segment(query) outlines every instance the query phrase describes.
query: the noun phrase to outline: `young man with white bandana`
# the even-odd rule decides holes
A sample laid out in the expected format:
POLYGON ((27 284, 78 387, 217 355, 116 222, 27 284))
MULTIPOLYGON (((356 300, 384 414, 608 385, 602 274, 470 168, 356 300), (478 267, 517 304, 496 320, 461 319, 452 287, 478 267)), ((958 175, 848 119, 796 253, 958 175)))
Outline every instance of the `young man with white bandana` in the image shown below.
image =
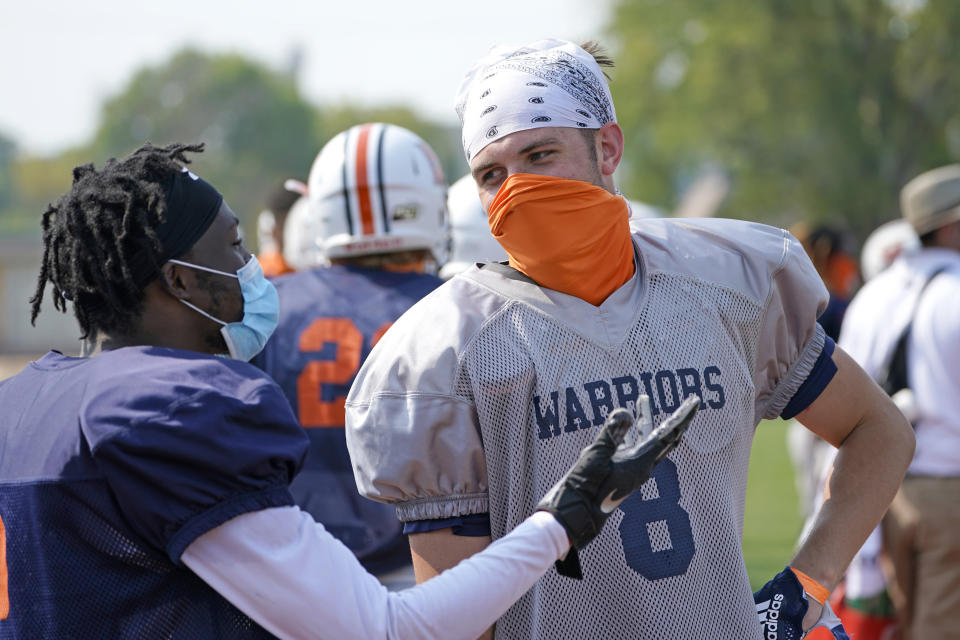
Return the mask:
POLYGON ((468 73, 457 98, 465 152, 493 233, 509 255, 508 264, 492 263, 466 270, 423 299, 398 321, 365 362, 347 400, 347 436, 359 490, 369 497, 395 505, 409 535, 419 580, 427 579, 508 532, 558 477, 615 406, 633 409, 646 394, 656 415, 670 413, 689 395, 699 395, 702 407, 681 445, 661 464, 646 487, 612 513, 615 521, 580 558, 585 579, 573 582, 550 572, 495 624, 500 638, 797 638, 818 623, 842 637, 822 603, 893 497, 913 451, 913 433, 887 397, 824 333, 816 321, 828 294, 799 243, 784 230, 735 220, 646 220, 629 229, 627 206, 612 182, 625 145, 603 72, 592 54, 570 42, 546 39, 523 47, 497 47, 468 73), (752 597, 741 549, 747 468, 754 431, 761 419, 793 416, 840 449, 827 500, 809 536, 786 569, 752 597))

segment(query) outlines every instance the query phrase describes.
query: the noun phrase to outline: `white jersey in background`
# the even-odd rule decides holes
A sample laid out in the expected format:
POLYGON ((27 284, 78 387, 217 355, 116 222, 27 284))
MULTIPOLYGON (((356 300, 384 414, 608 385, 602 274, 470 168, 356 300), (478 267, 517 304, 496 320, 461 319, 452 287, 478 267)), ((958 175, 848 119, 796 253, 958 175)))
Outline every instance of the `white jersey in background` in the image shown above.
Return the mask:
POLYGON ((641 392, 650 396, 657 422, 693 392, 702 398, 701 408, 679 447, 657 467, 652 479, 617 510, 600 536, 580 553, 585 578, 578 582, 549 571, 495 626, 499 638, 761 638, 761 633, 741 549, 747 471, 754 430, 760 419, 778 417, 794 397, 824 350, 824 334, 815 321, 827 302, 827 292, 799 243, 785 231, 757 224, 726 220, 647 220, 633 233, 637 273, 599 306, 540 286, 502 264, 471 268, 439 288, 406 313, 375 348, 359 374, 347 400, 347 437, 359 490, 372 499, 395 504, 399 518, 409 522, 488 512, 494 540, 521 522, 543 493, 567 470, 614 407, 632 407, 641 392))
POLYGON ((903 256, 865 285, 852 300, 844 319, 839 343, 874 379, 892 353, 897 341, 913 315, 913 324, 907 344, 907 376, 914 396, 916 441, 916 450, 907 474, 938 476, 959 476, 960 469, 960 397, 957 393, 957 382, 960 378, 960 354, 956 351, 960 342, 960 253, 948 249, 928 248, 903 256), (918 295, 932 273, 942 269, 923 292, 918 304, 918 295))

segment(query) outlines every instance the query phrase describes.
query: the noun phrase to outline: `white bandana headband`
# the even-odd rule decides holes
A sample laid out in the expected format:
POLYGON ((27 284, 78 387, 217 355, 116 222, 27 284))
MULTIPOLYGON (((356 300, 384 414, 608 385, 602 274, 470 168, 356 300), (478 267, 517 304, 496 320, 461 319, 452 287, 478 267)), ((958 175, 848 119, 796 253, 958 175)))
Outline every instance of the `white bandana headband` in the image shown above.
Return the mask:
POLYGON ((496 47, 469 71, 461 84, 456 100, 456 109, 462 125, 462 141, 467 162, 488 144, 515 132, 542 127, 566 127, 596 129, 609 122, 617 122, 611 95, 602 71, 592 56, 574 43, 562 40, 546 39, 521 47, 503 45, 496 47))

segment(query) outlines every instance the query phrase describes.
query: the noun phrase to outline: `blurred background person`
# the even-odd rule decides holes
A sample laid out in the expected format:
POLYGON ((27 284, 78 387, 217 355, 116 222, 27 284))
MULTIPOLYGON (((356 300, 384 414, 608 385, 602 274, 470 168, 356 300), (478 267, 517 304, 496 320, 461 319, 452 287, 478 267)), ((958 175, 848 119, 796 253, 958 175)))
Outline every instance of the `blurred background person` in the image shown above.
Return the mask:
MULTIPOLYGON (((805 221, 792 226, 790 230, 800 241, 828 290, 830 297, 826 308, 818 319, 826 334, 835 341, 839 338, 842 319, 854 291, 859 282, 859 271, 857 263, 846 248, 850 241, 836 228, 824 225, 811 226, 805 221)), ((800 511, 806 523, 805 531, 819 509, 823 479, 833 459, 835 448, 794 420, 789 422, 787 433, 787 448, 794 470, 794 480, 798 498, 800 511)))
POLYGON ((791 227, 791 231, 800 241, 830 293, 830 298, 827 307, 818 319, 826 334, 834 340, 838 339, 843 316, 853 294, 860 282, 858 265, 853 253, 848 247, 851 243, 846 234, 834 227, 826 225, 819 225, 811 227, 805 223, 800 223, 791 227))
MULTIPOLYGON (((868 538, 851 562, 841 586, 835 592, 831 602, 849 634, 860 640, 893 640, 898 634, 893 607, 886 590, 886 582, 880 564, 882 539, 879 526, 868 538)), ((885 270, 900 256, 912 254, 920 249, 920 240, 908 221, 901 219, 882 224, 869 235, 863 244, 860 257, 861 271, 864 282, 868 282, 885 270)), ((815 487, 812 497, 812 513, 808 515, 808 524, 818 505, 822 503, 824 489, 836 450, 824 450, 822 457, 807 461, 806 470, 815 487)), ((804 461, 795 459, 798 474, 803 473, 804 461)), ((810 640, 819 640, 813 634, 810 640)))
MULTIPOLYGON (((881 567, 882 534, 879 527, 871 535, 854 558, 845 577, 842 597, 835 608, 849 632, 861 640, 883 640, 896 637, 897 629, 893 607, 886 589, 886 583, 881 567)), ((861 254, 861 271, 864 282, 868 282, 892 265, 900 257, 914 254, 921 249, 920 239, 911 224, 902 218, 882 224, 870 234, 864 242, 861 254)))
POLYGON ((431 148, 417 135, 399 126, 370 122, 350 128, 331 139, 318 154, 310 170, 307 204, 295 204, 296 215, 304 217, 291 229, 312 230, 316 237, 300 237, 301 245, 318 249, 321 263, 275 280, 280 299, 280 322, 272 338, 253 362, 277 381, 309 435, 310 451, 303 469, 290 486, 297 503, 353 551, 364 566, 391 589, 414 585, 409 547, 393 508, 362 498, 356 490, 344 434, 344 401, 355 374, 371 349, 404 311, 443 282, 432 273, 443 260, 447 242, 445 177, 431 148))
POLYGON ((888 267, 900 256, 914 253, 921 248, 920 240, 910 223, 905 220, 901 219, 884 223, 871 232, 863 244, 861 252, 861 272, 864 283, 869 281, 888 267))
POLYGON ((878 543, 883 545, 882 566, 904 640, 960 638, 954 614, 960 609, 960 467, 960 356, 960 165, 951 165, 925 172, 909 182, 900 193, 902 215, 919 237, 921 249, 906 253, 869 282, 854 299, 845 320, 840 343, 895 399, 906 391, 910 401, 897 403, 915 426, 917 447, 906 477, 882 524, 882 537, 875 531, 865 556, 875 556, 878 543))
POLYGON ((294 203, 289 212, 284 227, 284 237, 283 254, 284 260, 293 270, 297 271, 327 265, 321 248, 322 238, 319 219, 312 211, 308 195, 303 195, 294 203))
POLYGON ((258 214, 256 225, 257 230, 258 252, 257 256, 265 275, 270 278, 289 273, 295 270, 286 261, 284 255, 284 229, 291 207, 303 196, 304 184, 295 180, 288 180, 283 184, 275 187, 268 198, 266 208, 258 214))
MULTIPOLYGON (((834 607, 851 636, 863 640, 890 640, 901 637, 895 610, 887 588, 887 578, 884 574, 882 526, 878 526, 865 542, 849 566, 842 586, 834 594, 834 607)), ((917 255, 925 248, 913 224, 905 218, 882 224, 868 235, 861 252, 861 271, 865 283, 869 283, 896 263, 902 271, 907 261, 918 261, 917 255)), ((822 500, 824 487, 836 452, 831 449, 817 466, 820 475, 814 502, 817 506, 822 500)), ((911 393, 894 394, 894 401, 912 423, 919 415, 911 393)), ((844 323, 841 333, 842 341, 859 343, 860 337, 853 334, 862 330, 863 319, 854 315, 849 323, 844 323)), ((927 242, 932 246, 935 242, 936 231, 928 233, 927 242)), ((893 320, 894 314, 880 314, 881 322, 893 320)), ((900 304, 911 297, 898 292, 900 304)), ((870 375, 878 375, 882 368, 876 366, 870 375)), ((876 295, 871 284, 871 290, 865 293, 868 297, 876 295)), ((859 300, 853 308, 855 315, 861 304, 859 300)), ((903 331, 902 318, 898 324, 903 331)), ((890 352, 888 346, 882 352, 890 352)), ((865 313, 877 312, 873 309, 865 313)))
POLYGON ((507 260, 506 253, 493 236, 490 229, 487 215, 480 202, 473 177, 468 172, 450 186, 447 198, 450 232, 450 248, 448 260, 440 270, 440 276, 446 280, 478 263, 507 260))

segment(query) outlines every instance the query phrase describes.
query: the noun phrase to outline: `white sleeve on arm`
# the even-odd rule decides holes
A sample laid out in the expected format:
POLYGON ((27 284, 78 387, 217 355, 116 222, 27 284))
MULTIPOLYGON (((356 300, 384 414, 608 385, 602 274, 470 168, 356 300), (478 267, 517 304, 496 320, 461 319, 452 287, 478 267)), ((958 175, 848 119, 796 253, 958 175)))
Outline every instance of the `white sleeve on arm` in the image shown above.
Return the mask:
POLYGON ((276 507, 243 514, 198 537, 182 554, 182 562, 219 593, 270 632, 282 638, 476 638, 526 592, 550 566, 570 548, 564 528, 547 512, 538 512, 489 547, 432 580, 402 592, 389 592, 359 564, 352 552, 298 507, 276 507))

